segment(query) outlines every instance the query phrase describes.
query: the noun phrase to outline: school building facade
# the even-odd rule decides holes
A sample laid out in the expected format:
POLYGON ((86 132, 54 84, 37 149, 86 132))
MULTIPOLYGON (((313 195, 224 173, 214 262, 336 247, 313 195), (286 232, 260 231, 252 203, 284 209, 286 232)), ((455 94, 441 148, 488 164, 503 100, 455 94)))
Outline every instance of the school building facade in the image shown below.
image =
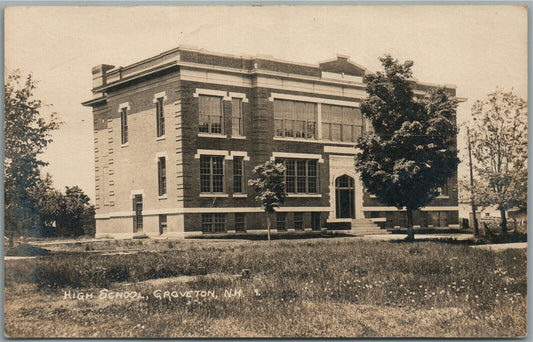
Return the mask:
MULTIPOLYGON (((366 193, 354 168, 355 144, 359 136, 373 130, 360 111, 360 102, 366 95, 363 79, 366 69, 342 55, 316 65, 282 61, 269 56, 238 56, 216 53, 189 47, 179 47, 126 67, 102 64, 92 68, 93 98, 82 104, 92 107, 94 122, 96 237, 130 238, 137 235, 182 237, 195 234, 244 233, 266 229, 265 215, 247 182, 254 167, 268 160, 282 162, 286 167, 285 180, 287 195, 286 203, 277 210, 273 223, 274 230, 283 231, 314 229, 349 229, 355 224, 367 223, 383 229, 406 225, 405 211, 383 205, 374 197, 366 193)), ((430 205, 415 214, 415 224, 425 227, 458 226, 457 176, 455 174, 430 205)), ((413 81, 415 94, 423 94, 436 85, 413 81)), ((449 94, 455 96, 455 86, 445 85, 449 94)))

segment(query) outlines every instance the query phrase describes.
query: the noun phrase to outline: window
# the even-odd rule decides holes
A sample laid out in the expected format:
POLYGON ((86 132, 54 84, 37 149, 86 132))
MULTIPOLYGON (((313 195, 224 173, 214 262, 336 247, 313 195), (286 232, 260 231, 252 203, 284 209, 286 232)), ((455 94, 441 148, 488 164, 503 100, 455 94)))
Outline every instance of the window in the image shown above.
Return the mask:
POLYGON ((326 140, 348 142, 356 142, 359 137, 361 136, 363 128, 363 124, 361 112, 358 108, 334 105, 322 104, 321 110, 322 114, 322 137, 326 140))
POLYGON ((121 144, 125 145, 124 144, 128 143, 128 132, 127 113, 127 108, 122 108, 120 114, 121 112, 121 144))
POLYGON ((208 193, 224 193, 224 186, 223 182, 224 176, 224 156, 200 156, 200 170, 201 192, 208 193))
POLYGON ((282 162, 286 168, 285 177, 286 193, 317 193, 317 160, 292 159, 276 160, 277 163, 282 162))
POLYGON ((284 100, 274 100, 275 135, 281 137, 301 138, 308 139, 316 139, 317 104, 313 103, 284 100))
POLYGON ((233 98, 232 101, 232 136, 244 136, 243 123, 243 108, 242 99, 238 98, 233 98))
POLYGON ((161 157, 159 158, 158 159, 158 195, 161 196, 165 195, 167 193, 166 180, 166 159, 165 157, 161 157))
POLYGON ((163 98, 158 98, 156 104, 156 115, 157 137, 161 137, 165 135, 165 122, 164 117, 163 102, 163 98))
POLYGON ((233 188, 234 193, 243 193, 243 163, 244 157, 233 157, 233 188))
POLYGON ((214 134, 222 134, 223 130, 223 122, 222 97, 201 95, 199 97, 199 132, 214 134))
POLYGON ((139 194, 138 195, 134 195, 133 202, 133 210, 135 213, 133 219, 133 229, 134 233, 136 233, 143 230, 143 218, 142 214, 143 208, 143 201, 142 196, 143 195, 139 194))
POLYGON ((321 228, 321 213, 319 212, 312 212, 311 215, 311 224, 312 230, 320 230, 321 228))
POLYGON ((276 226, 278 231, 285 231, 286 229, 286 213, 282 212, 277 212, 276 215, 276 226))
POLYGON ((221 213, 217 213, 213 214, 202 214, 202 229, 203 233, 222 233, 226 232, 226 215, 221 213))
POLYGON ((162 234, 166 233, 167 229, 167 215, 159 215, 159 233, 162 234))
POLYGON ((245 230, 245 214, 243 213, 236 213, 235 216, 235 231, 240 232, 244 232, 245 230))
POLYGON ((297 230, 303 230, 303 213, 301 212, 297 212, 295 213, 294 214, 294 229, 297 230))

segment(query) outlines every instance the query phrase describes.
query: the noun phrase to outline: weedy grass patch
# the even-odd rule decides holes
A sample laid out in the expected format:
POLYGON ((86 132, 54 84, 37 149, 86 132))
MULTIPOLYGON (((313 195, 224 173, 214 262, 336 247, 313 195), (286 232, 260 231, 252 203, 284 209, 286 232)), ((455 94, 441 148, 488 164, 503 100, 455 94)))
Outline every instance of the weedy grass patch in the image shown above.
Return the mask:
POLYGON ((418 242, 406 244, 348 239, 314 239, 310 240, 236 243, 214 243, 176 244, 172 250, 124 255, 99 255, 87 253, 57 253, 34 259, 16 260, 6 263, 6 334, 15 337, 225 337, 517 337, 526 335, 527 254, 525 250, 490 251, 436 242, 418 242), (113 291, 133 291, 143 294, 143 299, 98 299, 98 291, 103 288, 113 291), (63 300, 64 291, 95 293, 95 300, 63 300), (42 301, 31 301, 32 310, 20 306, 21 300, 41 296, 42 301), (242 269, 250 269, 250 278, 240 277, 242 269), (52 317, 52 326, 45 328, 41 323, 52 317), (201 296, 202 291, 217 294, 201 296))

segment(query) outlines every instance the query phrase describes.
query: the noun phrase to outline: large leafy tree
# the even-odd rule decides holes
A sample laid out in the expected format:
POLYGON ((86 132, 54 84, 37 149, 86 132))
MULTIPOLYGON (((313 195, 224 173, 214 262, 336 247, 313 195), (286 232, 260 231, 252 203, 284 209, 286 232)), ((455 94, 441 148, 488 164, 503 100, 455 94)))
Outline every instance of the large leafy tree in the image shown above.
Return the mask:
POLYGON ((456 172, 459 160, 456 154, 456 139, 457 131, 455 123, 457 102, 448 95, 444 89, 436 89, 423 95, 414 93, 411 68, 414 62, 408 60, 402 64, 387 54, 380 59, 385 71, 366 75, 364 80, 368 97, 362 101, 361 108, 362 113, 372 124, 374 132, 361 138, 358 144, 359 151, 356 155, 356 169, 361 175, 362 182, 371 194, 376 195, 381 203, 399 208, 405 208, 407 212, 408 230, 408 240, 414 241, 413 212, 427 205, 438 193, 436 189, 446 184, 448 178, 456 172))
POLYGON ((477 176, 475 180, 474 193, 477 204, 484 206, 496 206, 500 212, 502 220, 501 225, 503 235, 507 235, 507 210, 513 207, 527 208, 527 155, 528 151, 527 124, 527 102, 512 92, 505 92, 500 89, 488 94, 487 99, 476 101, 472 107, 473 122, 470 129, 472 149, 472 153, 475 160, 473 167, 477 176))
POLYGON ((20 72, 16 71, 6 76, 4 104, 5 108, 5 120, 4 127, 5 140, 4 150, 5 154, 4 167, 5 221, 5 234, 8 238, 12 247, 14 236, 22 234, 36 224, 40 219, 35 207, 34 200, 30 194, 30 190, 40 181, 40 167, 45 166, 46 162, 40 159, 40 155, 51 141, 51 132, 59 128, 59 123, 53 113, 49 120, 45 119, 41 113, 43 106, 42 101, 35 98, 33 93, 36 88, 36 81, 29 75, 23 78, 20 72))
POLYGON ((274 213, 276 207, 277 209, 282 203, 283 205, 286 196, 284 178, 284 173, 286 169, 284 165, 280 163, 273 163, 272 161, 268 161, 263 164, 256 166, 253 171, 253 178, 248 181, 248 184, 254 188, 257 193, 256 200, 260 202, 262 208, 265 212, 266 216, 268 233, 268 241, 270 241, 270 235, 271 225, 270 214, 274 213))

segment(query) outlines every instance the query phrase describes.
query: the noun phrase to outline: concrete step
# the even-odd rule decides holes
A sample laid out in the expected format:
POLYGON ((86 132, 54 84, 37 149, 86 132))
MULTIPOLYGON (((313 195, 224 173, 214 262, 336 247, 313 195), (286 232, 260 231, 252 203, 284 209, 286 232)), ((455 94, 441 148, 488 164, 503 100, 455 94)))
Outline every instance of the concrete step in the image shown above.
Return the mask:
POLYGON ((386 230, 378 229, 380 230, 368 230, 364 231, 356 230, 349 230, 350 234, 359 236, 366 235, 383 235, 392 234, 386 230))

